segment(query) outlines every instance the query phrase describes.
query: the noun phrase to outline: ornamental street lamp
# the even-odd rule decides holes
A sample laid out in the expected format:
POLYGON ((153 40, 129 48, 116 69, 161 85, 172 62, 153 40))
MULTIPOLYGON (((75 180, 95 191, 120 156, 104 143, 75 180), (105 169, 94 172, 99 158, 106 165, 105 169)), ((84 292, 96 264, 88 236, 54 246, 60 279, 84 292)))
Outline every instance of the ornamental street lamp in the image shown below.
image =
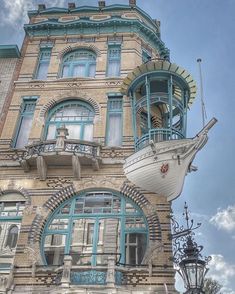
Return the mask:
POLYGON ((180 275, 183 279, 187 294, 196 294, 203 293, 204 280, 205 276, 208 271, 207 265, 211 258, 209 257, 203 259, 201 252, 204 246, 198 246, 192 237, 193 233, 192 231, 198 228, 202 224, 197 224, 196 228, 193 225, 193 220, 189 221, 189 217, 187 204, 185 202, 184 214, 186 220, 187 226, 185 229, 182 225, 181 228, 173 218, 173 228, 174 232, 172 236, 174 248, 174 255, 173 259, 178 269, 177 270, 180 275))
POLYGON ((186 242, 183 246, 183 255, 181 260, 178 265, 179 267, 178 273, 180 274, 184 281, 185 288, 187 289, 186 293, 203 293, 204 280, 205 276, 209 269, 206 267, 207 263, 207 260, 203 260, 200 253, 203 248, 202 246, 198 246, 193 240, 191 235, 189 235, 186 242))

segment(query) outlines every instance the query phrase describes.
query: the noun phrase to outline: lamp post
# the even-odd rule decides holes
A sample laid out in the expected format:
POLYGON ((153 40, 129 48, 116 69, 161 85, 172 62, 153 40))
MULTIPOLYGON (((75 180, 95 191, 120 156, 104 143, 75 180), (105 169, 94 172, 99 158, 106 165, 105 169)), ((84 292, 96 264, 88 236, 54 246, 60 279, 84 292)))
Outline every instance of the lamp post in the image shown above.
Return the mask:
POLYGON ((193 238, 193 231, 198 228, 202 224, 198 224, 194 228, 194 221, 189 219, 188 207, 185 202, 184 211, 184 215, 187 223, 187 227, 180 226, 173 218, 173 229, 174 233, 172 235, 174 251, 174 255, 173 259, 178 269, 177 270, 180 275, 183 279, 187 294, 198 294, 203 293, 204 280, 205 276, 208 271, 207 265, 211 258, 212 257, 203 258, 201 254, 203 247, 198 245, 193 238))

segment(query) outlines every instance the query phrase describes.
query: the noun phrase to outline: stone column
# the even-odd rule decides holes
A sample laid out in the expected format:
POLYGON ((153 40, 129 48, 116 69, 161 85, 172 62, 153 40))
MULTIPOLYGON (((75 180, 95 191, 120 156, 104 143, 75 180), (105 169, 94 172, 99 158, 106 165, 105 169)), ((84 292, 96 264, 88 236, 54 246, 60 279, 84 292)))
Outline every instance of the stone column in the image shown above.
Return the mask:
POLYGON ((112 256, 112 255, 108 257, 108 264, 107 275, 106 282, 108 287, 112 287, 115 288, 115 256, 112 256))
POLYGON ((59 152, 60 151, 64 151, 65 147, 65 143, 64 141, 68 135, 68 130, 65 126, 65 125, 62 126, 57 129, 57 136, 56 140, 55 151, 59 152))
POLYGON ((68 288, 70 287, 70 275, 72 264, 72 257, 68 255, 66 256, 65 254, 64 259, 64 263, 62 276, 61 283, 61 287, 68 288))

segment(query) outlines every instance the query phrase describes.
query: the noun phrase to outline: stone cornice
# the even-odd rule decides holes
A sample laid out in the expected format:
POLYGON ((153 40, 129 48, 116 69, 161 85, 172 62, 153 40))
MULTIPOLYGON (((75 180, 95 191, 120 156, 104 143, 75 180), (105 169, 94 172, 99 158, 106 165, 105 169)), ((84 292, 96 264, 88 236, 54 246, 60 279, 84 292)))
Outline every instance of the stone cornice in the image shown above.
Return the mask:
POLYGON ((157 31, 154 30, 146 24, 137 19, 127 19, 116 16, 112 16, 111 18, 103 20, 97 21, 92 20, 88 19, 77 19, 72 21, 66 22, 60 22, 56 19, 47 20, 39 23, 30 24, 26 24, 24 27, 26 34, 30 37, 48 36, 73 35, 75 34, 75 28, 76 30, 76 34, 91 35, 99 35, 105 32, 105 34, 112 34, 129 32, 130 33, 136 33, 154 46, 159 52, 160 56, 165 58, 169 56, 169 51, 168 49, 160 38, 157 31))
POLYGON ((30 19, 31 17, 35 16, 40 15, 46 16, 44 15, 61 14, 68 14, 72 15, 76 13, 95 13, 104 12, 127 11, 136 11, 143 17, 153 25, 159 31, 159 27, 147 13, 137 6, 134 7, 132 6, 120 4, 112 4, 114 5, 109 5, 104 7, 100 9, 99 7, 91 6, 81 6, 74 9, 60 8, 56 7, 52 7, 41 11, 35 10, 28 11, 28 15, 30 19))

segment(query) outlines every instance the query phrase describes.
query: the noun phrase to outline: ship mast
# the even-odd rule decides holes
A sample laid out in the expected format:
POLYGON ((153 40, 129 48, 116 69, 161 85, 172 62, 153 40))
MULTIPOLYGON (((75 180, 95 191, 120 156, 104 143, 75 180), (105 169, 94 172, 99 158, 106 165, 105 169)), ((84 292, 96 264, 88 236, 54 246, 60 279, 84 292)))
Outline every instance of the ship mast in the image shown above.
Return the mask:
POLYGON ((200 84, 200 93, 201 103, 202 119, 203 128, 205 125, 205 119, 207 119, 205 104, 204 99, 203 81, 202 77, 202 73, 201 64, 202 60, 203 59, 199 58, 197 60, 199 67, 200 84))

